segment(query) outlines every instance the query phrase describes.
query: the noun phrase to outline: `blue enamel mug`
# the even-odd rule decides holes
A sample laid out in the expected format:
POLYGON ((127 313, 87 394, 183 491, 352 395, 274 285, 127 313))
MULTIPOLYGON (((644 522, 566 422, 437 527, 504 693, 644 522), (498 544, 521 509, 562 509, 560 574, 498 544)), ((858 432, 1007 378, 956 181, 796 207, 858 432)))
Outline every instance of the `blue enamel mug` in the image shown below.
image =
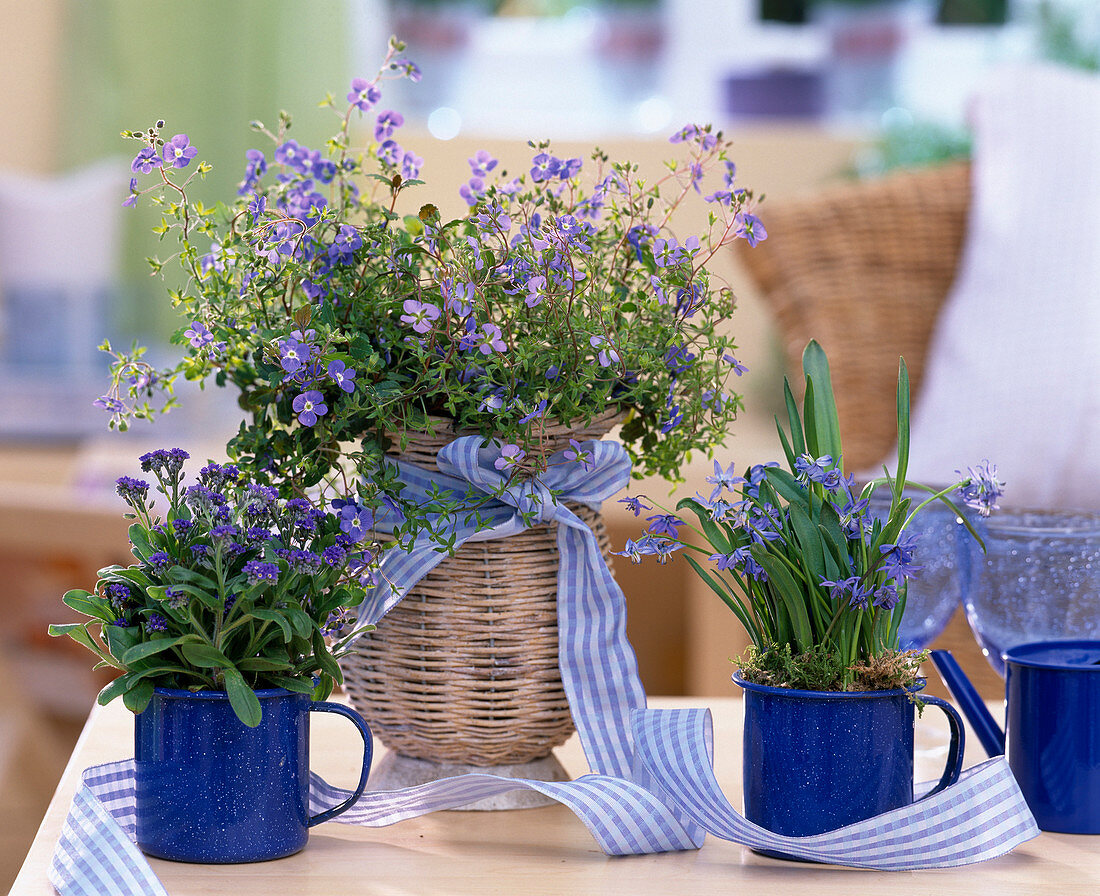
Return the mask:
POLYGON ((338 703, 312 701, 309 696, 280 689, 256 690, 263 711, 259 726, 248 728, 236 717, 224 692, 157 689, 148 707, 135 717, 135 784, 137 845, 148 855, 178 861, 202 863, 236 863, 264 861, 294 854, 306 846, 309 828, 344 812, 359 798, 366 784, 373 755, 370 729, 357 713, 338 703), (352 721, 363 738, 364 750, 359 783, 349 800, 316 815, 309 815, 309 719, 312 712, 336 713, 352 721))
MULTIPOLYGON (((732 678, 744 691, 743 777, 744 817, 774 833, 800 837, 834 830, 913 803, 915 706, 911 696, 925 685, 923 681, 910 690, 846 692, 805 691, 751 683, 736 674, 732 678)), ((950 725, 950 739, 944 771, 936 786, 921 798, 933 795, 959 780, 965 735, 961 718, 950 705, 934 697, 921 696, 921 703, 941 709, 950 725)))
POLYGON ((1081 834, 1100 834, 1100 641, 1093 640, 1038 641, 1009 648, 1004 655, 1006 672, 1006 756, 1040 830, 1081 834))

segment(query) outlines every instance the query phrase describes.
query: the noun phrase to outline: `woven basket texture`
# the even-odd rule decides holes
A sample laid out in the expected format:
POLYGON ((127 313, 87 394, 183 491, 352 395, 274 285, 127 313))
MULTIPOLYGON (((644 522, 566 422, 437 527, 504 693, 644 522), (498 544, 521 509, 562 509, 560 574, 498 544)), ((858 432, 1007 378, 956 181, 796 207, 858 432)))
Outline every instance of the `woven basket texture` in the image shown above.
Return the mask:
MULTIPOLYGON (((558 664, 556 524, 542 524, 507 538, 466 544, 423 578, 341 662, 350 699, 388 748, 417 759, 482 767, 524 764, 544 757, 571 736, 574 727, 558 664)), ((413 436, 399 455, 402 460, 434 469, 438 450, 460 434, 440 423, 434 433, 413 436)), ((591 439, 603 437, 619 419, 609 413, 583 428, 548 427, 543 437, 550 451, 568 446, 569 438, 591 439)), ((569 507, 592 528, 606 560, 611 544, 599 513, 571 503, 569 507)))
POLYGON ((842 432, 845 470, 866 470, 883 461, 896 443, 895 393, 899 356, 906 358, 914 401, 922 379, 927 349, 938 313, 953 283, 963 241, 970 197, 969 164, 955 163, 890 175, 880 179, 830 187, 802 200, 766 203, 762 211, 769 237, 754 248, 741 247, 738 255, 778 318, 789 377, 797 396, 802 393, 801 355, 809 339, 816 339, 828 354, 842 432))

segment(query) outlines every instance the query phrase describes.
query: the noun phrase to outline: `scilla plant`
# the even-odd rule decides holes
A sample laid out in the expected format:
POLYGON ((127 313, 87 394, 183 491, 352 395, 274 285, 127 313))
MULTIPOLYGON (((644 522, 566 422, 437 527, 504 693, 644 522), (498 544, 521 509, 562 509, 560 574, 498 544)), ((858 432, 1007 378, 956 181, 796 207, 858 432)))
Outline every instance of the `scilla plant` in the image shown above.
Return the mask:
POLYGON ((324 699, 342 679, 336 659, 359 630, 348 625, 348 613, 363 597, 357 573, 363 559, 357 544, 365 534, 346 519, 320 510, 304 499, 281 500, 274 488, 247 481, 234 465, 209 464, 201 470, 197 483, 184 488, 182 467, 188 453, 173 449, 154 451, 141 457, 142 470, 153 473, 168 506, 164 519, 156 519, 146 480, 120 477, 116 490, 131 508, 129 538, 138 564, 101 569, 94 592, 71 590, 63 598, 69 607, 91 618, 89 622, 50 626, 51 635, 66 635, 94 652, 103 665, 121 672, 98 696, 102 705, 121 695, 128 709, 141 713, 158 687, 226 692, 234 712, 246 726, 259 725, 262 711, 254 689, 278 687, 324 699))
MULTIPOLYGON (((231 204, 206 204, 191 198, 207 163, 185 172, 197 155, 186 135, 162 136, 163 124, 123 135, 139 144, 127 205, 149 198, 165 212, 157 234, 177 239, 184 283, 169 296, 186 321, 173 338, 185 355, 172 369, 155 370, 135 350, 116 353, 111 389, 98 400, 118 427, 152 416, 178 376, 235 387, 247 417, 228 446, 231 460, 290 495, 339 479, 367 513, 400 510, 397 537, 412 534, 425 519, 455 508, 403 504, 400 485, 382 462, 385 451, 411 431, 445 427, 497 438, 503 460, 517 473, 536 475, 544 468, 543 429, 553 421, 587 423, 601 414, 624 415, 622 435, 638 473, 676 477, 686 453, 717 442, 742 404, 727 382, 743 370, 722 327, 735 305, 729 288, 713 283, 705 265, 735 238, 755 243, 766 237, 750 191, 735 185, 728 142, 708 127, 685 126, 670 138, 681 152, 659 177, 649 182, 628 162, 614 162, 597 150, 588 161, 557 157, 547 143, 532 144, 530 168, 512 177, 485 151, 469 159, 471 177, 458 189, 469 210, 454 220, 443 219, 419 177, 422 160, 395 139, 403 116, 380 105, 385 78, 420 75, 395 39, 376 78, 353 80, 346 100, 326 99, 339 125, 321 151, 300 144, 289 135, 291 120, 284 112, 275 128, 252 124, 271 149, 250 149, 238 196, 231 204), (703 201, 707 231, 680 240, 670 229, 677 208, 703 201), (415 214, 399 213, 413 187, 424 198, 415 214), (353 148, 365 122, 365 146, 353 148)), ((154 272, 163 273, 167 261, 152 258, 154 272)))
MULTIPOLYGON (((686 521, 671 513, 651 515, 649 532, 620 553, 636 561, 649 554, 665 560, 680 549, 695 572, 733 611, 751 639, 749 655, 738 659, 746 681, 814 690, 859 690, 911 686, 916 679, 923 654, 899 649, 898 629, 905 609, 907 581, 919 570, 915 557, 915 537, 905 531, 916 513, 931 501, 943 501, 962 519, 973 536, 980 539, 950 496, 951 492, 986 516, 1003 490, 988 462, 940 490, 905 480, 909 453, 909 381, 904 359, 900 363, 897 393, 897 470, 856 489, 854 477, 843 473, 841 437, 826 354, 815 341, 804 351, 805 397, 800 411, 789 384, 785 383, 787 429, 776 420, 788 469, 774 463, 751 466, 741 476, 715 462, 712 494, 681 500, 677 506, 695 519, 694 529, 705 547, 679 538, 686 521), (890 509, 886 518, 877 518, 869 511, 869 498, 879 488, 889 489, 890 509), (927 499, 915 507, 905 489, 927 492, 927 499), (709 567, 690 554, 705 554, 709 567)), ((627 498, 636 515, 650 508, 639 498, 627 498)))

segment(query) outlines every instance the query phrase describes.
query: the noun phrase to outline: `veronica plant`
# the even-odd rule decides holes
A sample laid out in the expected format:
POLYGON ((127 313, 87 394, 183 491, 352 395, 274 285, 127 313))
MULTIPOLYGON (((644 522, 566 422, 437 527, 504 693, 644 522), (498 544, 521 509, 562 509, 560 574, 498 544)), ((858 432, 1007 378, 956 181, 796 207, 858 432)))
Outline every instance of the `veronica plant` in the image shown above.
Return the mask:
POLYGON ((71 590, 63 598, 69 607, 91 618, 89 622, 50 626, 51 635, 67 635, 96 654, 102 665, 122 672, 98 695, 101 705, 121 695, 127 708, 140 713, 157 687, 225 691, 236 714, 247 726, 258 725, 262 710, 253 690, 277 686, 323 700, 342 679, 337 660, 355 635, 372 627, 353 628, 348 613, 364 597, 358 574, 365 559, 358 545, 363 536, 344 514, 325 513, 303 499, 280 500, 274 488, 247 481, 236 466, 211 464, 203 468, 196 483, 184 489, 182 468, 188 453, 176 449, 150 452, 141 458, 142 470, 153 473, 168 504, 165 518, 156 519, 147 481, 126 477, 118 479, 117 490, 131 508, 129 538, 138 563, 129 567, 113 566, 101 570, 94 592, 71 590))
MULTIPOLYGON (((517 474, 538 475, 547 462, 541 435, 550 421, 584 422, 608 412, 625 415, 622 434, 639 476, 654 472, 674 479, 687 452, 719 441, 742 404, 727 382, 744 371, 722 326, 735 307, 729 288, 713 282, 705 266, 721 248, 741 237, 753 244, 766 237, 750 191, 737 186, 728 143, 708 127, 686 126, 671 137, 681 154, 656 181, 644 181, 635 166, 595 151, 589 160, 557 157, 547 143, 532 144, 531 168, 512 177, 485 151, 470 158, 471 177, 458 189, 469 207, 465 216, 445 221, 430 200, 404 217, 395 210, 407 189, 420 187, 421 158, 397 142, 401 113, 380 106, 385 78, 420 75, 395 40, 377 77, 354 80, 345 101, 325 100, 340 124, 322 151, 303 146, 289 136, 290 118, 283 113, 275 130, 253 123, 272 148, 251 150, 235 202, 210 205, 191 199, 198 178, 211 168, 204 162, 186 175, 196 154, 186 135, 162 136, 163 121, 144 132, 123 132, 140 144, 127 205, 148 197, 165 211, 158 234, 177 238, 185 283, 169 295, 188 322, 174 336, 185 357, 171 370, 155 370, 141 357, 142 348, 115 352, 112 387, 99 401, 119 427, 154 415, 157 395, 167 399, 178 376, 236 387, 247 418, 228 447, 232 461, 289 495, 337 480, 371 513, 400 509, 399 536, 411 533, 427 512, 402 502, 400 485, 382 460, 385 451, 408 432, 443 425, 494 437, 517 474), (679 240, 669 227, 674 212, 689 201, 708 207, 706 232, 679 240), (353 150, 360 123, 366 121, 366 146, 353 150)), ((153 270, 162 273, 166 261, 152 258, 153 270)))
MULTIPOLYGON (((774 463, 751 466, 741 475, 715 461, 712 494, 681 500, 676 509, 688 511, 704 547, 679 537, 687 521, 672 513, 648 516, 649 532, 619 553, 636 561, 653 554, 662 562, 681 549, 692 568, 738 617, 753 645, 746 674, 752 679, 753 669, 788 672, 798 683, 806 681, 797 661, 829 670, 826 689, 860 689, 881 678, 883 663, 901 679, 886 682, 888 686, 906 686, 916 677, 919 656, 899 663, 899 625, 904 611, 907 581, 918 571, 915 536, 905 531, 920 508, 933 501, 944 501, 966 524, 973 537, 980 539, 949 495, 954 491, 966 504, 987 516, 1004 488, 987 462, 940 491, 905 479, 909 453, 909 381, 904 359, 900 363, 897 394, 898 455, 895 475, 886 474, 857 490, 853 476, 843 474, 841 439, 826 355, 815 341, 804 352, 805 397, 800 410, 786 382, 787 428, 776 419, 788 469, 774 463), (890 507, 887 517, 878 519, 869 509, 869 498, 879 488, 889 489, 890 507), (927 492, 928 498, 915 507, 905 488, 927 492), (705 555, 707 567, 692 554, 705 555)), ((652 508, 640 498, 627 498, 636 515, 652 508)))

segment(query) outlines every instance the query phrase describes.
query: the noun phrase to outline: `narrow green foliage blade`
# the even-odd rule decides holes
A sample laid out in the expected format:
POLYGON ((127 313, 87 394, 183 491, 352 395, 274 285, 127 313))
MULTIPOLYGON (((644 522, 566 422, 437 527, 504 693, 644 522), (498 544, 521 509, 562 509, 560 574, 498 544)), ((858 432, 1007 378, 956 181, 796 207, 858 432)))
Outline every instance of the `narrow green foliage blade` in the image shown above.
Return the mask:
MULTIPOLYGON (((791 447, 797 457, 806 452, 806 442, 802 423, 794 396, 788 380, 785 376, 784 381, 784 400, 789 422, 791 439, 791 447)), ((793 459, 790 464, 793 468, 793 459)))
MULTIPOLYGON (((828 360, 825 352, 815 340, 810 340, 803 354, 803 370, 806 377, 813 385, 813 398, 812 402, 815 434, 817 445, 817 456, 827 454, 836 459, 842 457, 842 448, 838 415, 834 397, 828 360)), ((809 420, 805 425, 810 429, 809 420)))
POLYGON ((899 369, 896 400, 897 408, 897 426, 898 462, 894 484, 894 494, 899 500, 905 486, 910 449, 910 382, 906 364, 903 358, 899 358, 899 369))
POLYGON ((689 556, 683 557, 709 588, 714 591, 736 616, 755 644, 762 647, 761 634, 754 619, 749 611, 726 585, 721 579, 716 579, 693 558, 689 556))
POLYGON ((789 618, 796 644, 800 652, 806 652, 811 648, 813 640, 804 591, 788 570, 783 561, 769 553, 765 545, 753 545, 750 550, 753 557, 764 569, 768 576, 770 583, 778 593, 789 618))

